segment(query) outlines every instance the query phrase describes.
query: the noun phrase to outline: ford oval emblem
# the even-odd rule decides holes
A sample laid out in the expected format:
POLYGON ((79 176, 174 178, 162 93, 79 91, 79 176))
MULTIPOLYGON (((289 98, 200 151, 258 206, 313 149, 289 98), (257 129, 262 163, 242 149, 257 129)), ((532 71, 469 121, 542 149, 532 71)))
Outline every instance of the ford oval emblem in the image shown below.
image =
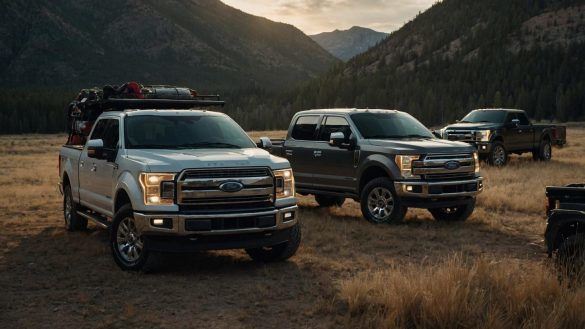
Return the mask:
POLYGON ((224 183, 219 186, 219 189, 224 192, 237 192, 241 191, 244 187, 244 185, 238 182, 233 181, 229 181, 224 183))
POLYGON ((461 167, 460 162, 456 161, 449 161, 445 163, 444 167, 449 170, 455 170, 460 168, 461 167))

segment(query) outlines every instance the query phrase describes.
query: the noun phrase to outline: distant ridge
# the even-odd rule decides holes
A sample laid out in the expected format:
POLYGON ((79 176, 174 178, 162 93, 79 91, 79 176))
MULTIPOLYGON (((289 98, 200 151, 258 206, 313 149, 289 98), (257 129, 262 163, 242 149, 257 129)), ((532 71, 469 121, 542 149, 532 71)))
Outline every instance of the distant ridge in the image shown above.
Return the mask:
POLYGON ((312 35, 311 38, 332 54, 341 60, 346 61, 357 55, 366 51, 389 35, 386 33, 378 32, 371 29, 355 26, 347 30, 338 30, 312 35))

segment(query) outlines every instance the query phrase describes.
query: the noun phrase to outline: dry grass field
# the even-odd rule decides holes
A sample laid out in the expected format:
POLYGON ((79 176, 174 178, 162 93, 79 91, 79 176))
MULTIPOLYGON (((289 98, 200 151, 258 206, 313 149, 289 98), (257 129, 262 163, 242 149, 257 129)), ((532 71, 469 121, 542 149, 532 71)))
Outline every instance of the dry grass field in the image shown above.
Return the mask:
MULTIPOLYGON (((0 136, 0 328, 387 328, 585 328, 585 288, 580 284, 569 286, 559 278, 543 247, 545 186, 585 181, 585 129, 576 127, 568 131, 569 145, 562 149, 555 149, 550 163, 533 162, 530 156, 513 156, 510 165, 501 169, 482 167, 486 186, 473 216, 466 223, 438 223, 424 210, 409 210, 404 224, 375 226, 362 219, 357 202, 350 201, 340 208, 320 209, 311 197, 300 197, 304 241, 297 255, 286 263, 265 265, 253 262, 241 250, 167 256, 159 272, 149 275, 122 272, 115 265, 109 252, 106 232, 91 225, 87 232, 67 233, 62 226, 61 197, 57 190, 57 153, 66 136, 0 136)), ((282 138, 283 132, 250 133, 255 138, 264 135, 282 138)))

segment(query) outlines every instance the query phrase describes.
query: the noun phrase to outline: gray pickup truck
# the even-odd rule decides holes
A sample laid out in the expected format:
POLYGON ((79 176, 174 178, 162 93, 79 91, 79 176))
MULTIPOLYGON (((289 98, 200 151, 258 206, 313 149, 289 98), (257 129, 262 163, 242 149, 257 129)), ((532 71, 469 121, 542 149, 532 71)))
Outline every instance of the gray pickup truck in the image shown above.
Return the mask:
POLYGON ((84 230, 90 220, 111 231, 110 245, 115 262, 124 270, 141 270, 151 268, 154 252, 170 252, 218 249, 245 249, 252 258, 261 261, 281 261, 293 256, 300 244, 301 234, 297 210, 292 171, 288 160, 273 156, 253 142, 237 124, 224 114, 195 109, 211 102, 193 100, 123 99, 110 99, 85 107, 83 102, 74 105, 82 113, 111 108, 100 114, 83 144, 73 143, 84 139, 70 139, 61 149, 59 157, 59 180, 62 193, 65 227, 70 231, 84 230))
POLYGON ((438 134, 444 139, 467 142, 477 147, 480 157, 485 159, 490 164, 496 166, 503 166, 507 163, 509 154, 520 154, 531 151, 534 160, 549 161, 552 156, 552 145, 563 146, 566 142, 566 127, 557 125, 543 124, 532 124, 524 111, 509 109, 481 109, 472 111, 461 120, 442 129, 438 134))
POLYGON ((272 141, 272 153, 289 159, 295 174, 297 192, 305 195, 312 194, 321 206, 342 205, 347 197, 360 202, 363 215, 369 222, 380 223, 401 221, 409 207, 428 209, 436 220, 459 221, 466 220, 474 210, 476 197, 483 190, 483 180, 479 173, 479 159, 475 148, 465 143, 448 141, 437 138, 423 125, 409 114, 398 111, 382 110, 333 109, 298 112, 293 118, 285 140, 272 141))

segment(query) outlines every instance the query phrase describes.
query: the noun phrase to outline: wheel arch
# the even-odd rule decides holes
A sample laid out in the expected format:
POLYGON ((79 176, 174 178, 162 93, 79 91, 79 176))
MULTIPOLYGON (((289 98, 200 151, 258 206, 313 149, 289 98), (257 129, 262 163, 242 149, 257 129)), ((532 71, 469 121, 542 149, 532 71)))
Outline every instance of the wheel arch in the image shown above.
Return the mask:
POLYGON ((370 157, 366 160, 366 165, 359 170, 358 195, 361 195, 361 193, 366 184, 373 179, 381 177, 387 177, 394 181, 399 176, 399 172, 398 168, 394 162, 387 156, 377 154, 370 157))

